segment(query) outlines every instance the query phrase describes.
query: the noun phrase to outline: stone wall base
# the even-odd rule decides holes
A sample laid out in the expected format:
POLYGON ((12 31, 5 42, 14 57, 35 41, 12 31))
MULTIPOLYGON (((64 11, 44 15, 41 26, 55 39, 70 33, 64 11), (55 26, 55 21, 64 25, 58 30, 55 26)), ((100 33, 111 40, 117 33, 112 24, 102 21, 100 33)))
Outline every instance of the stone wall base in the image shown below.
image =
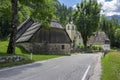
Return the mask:
POLYGON ((70 55, 70 44, 60 44, 56 43, 58 44, 52 43, 54 44, 50 43, 19 43, 18 45, 22 47, 27 51, 31 53, 32 51, 32 53, 41 54, 61 54, 70 55))

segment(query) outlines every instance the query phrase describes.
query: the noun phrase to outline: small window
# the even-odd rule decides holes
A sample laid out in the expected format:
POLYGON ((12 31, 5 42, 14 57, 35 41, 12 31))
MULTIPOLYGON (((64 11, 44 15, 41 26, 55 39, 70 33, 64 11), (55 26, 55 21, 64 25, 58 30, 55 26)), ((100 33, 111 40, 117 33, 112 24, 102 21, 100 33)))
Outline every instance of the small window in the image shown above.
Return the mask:
POLYGON ((65 49, 65 46, 64 45, 60 46, 63 48, 61 49, 65 49))

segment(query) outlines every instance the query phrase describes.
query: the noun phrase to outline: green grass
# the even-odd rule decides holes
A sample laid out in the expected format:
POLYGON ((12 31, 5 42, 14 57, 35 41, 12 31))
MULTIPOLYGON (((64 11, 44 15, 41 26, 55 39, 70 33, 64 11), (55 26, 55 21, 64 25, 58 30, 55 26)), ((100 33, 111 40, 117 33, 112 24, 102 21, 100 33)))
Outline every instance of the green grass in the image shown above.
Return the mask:
MULTIPOLYGON (((33 54, 33 61, 37 61, 49 59, 59 57, 63 55, 43 55, 37 54, 33 54)), ((30 53, 25 52, 24 50, 18 47, 16 49, 16 53, 17 55, 21 55, 27 57, 27 59, 30 59, 30 53)))
MULTIPOLYGON (((0 63, 0 68, 9 67, 17 65, 25 64, 37 61, 45 60, 53 58, 56 58, 64 55, 45 55, 33 54, 33 59, 31 62, 30 57, 30 53, 27 52, 21 48, 17 47, 16 48, 16 54, 14 55, 20 55, 25 57, 26 58, 28 59, 26 61, 18 62, 4 63, 0 63)), ((8 54, 6 53, 7 49, 8 43, 7 41, 2 41, 4 42, 0 42, 0 56, 13 56, 13 54, 11 55, 12 54, 8 54)))
POLYGON ((102 73, 101 80, 120 80, 120 52, 118 51, 113 51, 109 52, 103 59, 102 57, 102 69, 103 69, 102 73))

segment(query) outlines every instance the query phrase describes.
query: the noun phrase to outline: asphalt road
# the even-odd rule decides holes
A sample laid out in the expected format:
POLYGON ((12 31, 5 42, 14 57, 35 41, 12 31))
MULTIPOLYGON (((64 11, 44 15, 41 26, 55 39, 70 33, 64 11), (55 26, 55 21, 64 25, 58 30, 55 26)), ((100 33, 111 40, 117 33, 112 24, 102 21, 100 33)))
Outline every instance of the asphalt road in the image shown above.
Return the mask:
POLYGON ((0 80, 87 80, 93 75, 94 69, 95 66, 98 61, 99 55, 100 54, 77 54, 79 55, 68 56, 52 59, 44 61, 40 61, 35 63, 30 64, 16 67, 5 69, 0 70, 0 80))

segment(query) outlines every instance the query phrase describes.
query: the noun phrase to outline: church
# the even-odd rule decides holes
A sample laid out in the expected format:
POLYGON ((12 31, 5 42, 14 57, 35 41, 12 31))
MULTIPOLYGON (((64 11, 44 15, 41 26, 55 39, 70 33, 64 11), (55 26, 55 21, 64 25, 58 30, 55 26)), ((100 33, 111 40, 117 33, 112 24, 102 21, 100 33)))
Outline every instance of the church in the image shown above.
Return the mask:
POLYGON ((66 30, 69 36, 72 41, 71 46, 72 50, 77 49, 79 45, 83 45, 83 40, 81 34, 77 29, 77 28, 73 23, 72 17, 71 17, 67 25, 66 26, 66 30))

